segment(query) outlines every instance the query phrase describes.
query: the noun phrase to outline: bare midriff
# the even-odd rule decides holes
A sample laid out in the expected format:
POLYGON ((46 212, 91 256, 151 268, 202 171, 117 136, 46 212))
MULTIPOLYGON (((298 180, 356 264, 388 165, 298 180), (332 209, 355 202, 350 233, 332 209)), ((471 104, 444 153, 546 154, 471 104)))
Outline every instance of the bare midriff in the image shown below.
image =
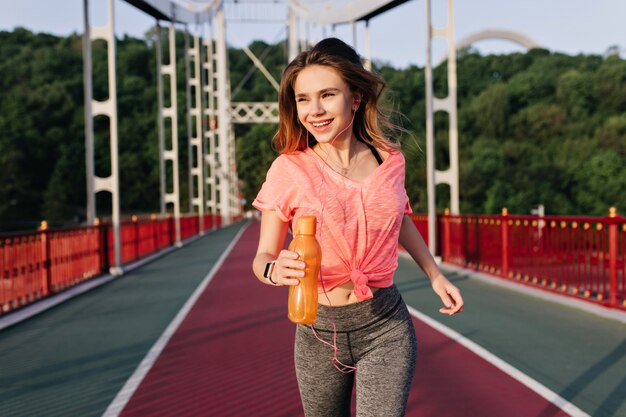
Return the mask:
MULTIPOLYGON (((324 294, 323 292, 318 294, 318 303, 325 305, 339 306, 351 304, 359 301, 354 293, 354 287, 353 282, 349 281, 336 287, 324 294)), ((373 294, 377 292, 379 288, 373 287, 369 287, 373 294)))

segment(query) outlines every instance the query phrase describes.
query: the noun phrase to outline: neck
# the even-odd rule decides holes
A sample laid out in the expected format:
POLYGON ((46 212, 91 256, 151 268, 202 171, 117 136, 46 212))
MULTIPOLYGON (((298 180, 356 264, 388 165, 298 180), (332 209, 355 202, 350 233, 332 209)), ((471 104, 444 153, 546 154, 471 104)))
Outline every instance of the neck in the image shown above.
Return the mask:
POLYGON ((337 138, 339 139, 329 143, 318 143, 317 146, 323 153, 336 161, 341 163, 344 165, 348 165, 353 157, 355 156, 358 150, 358 142, 353 133, 349 138, 337 138))

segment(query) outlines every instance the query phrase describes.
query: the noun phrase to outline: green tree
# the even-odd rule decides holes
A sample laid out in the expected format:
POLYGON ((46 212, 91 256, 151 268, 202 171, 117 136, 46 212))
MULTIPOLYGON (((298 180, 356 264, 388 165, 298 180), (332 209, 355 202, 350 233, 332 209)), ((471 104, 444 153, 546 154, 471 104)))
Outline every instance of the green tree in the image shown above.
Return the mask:
POLYGON ((577 205, 586 213, 599 216, 606 215, 609 207, 626 207, 626 194, 622 191, 626 189, 626 159, 613 150, 602 150, 592 155, 587 161, 579 163, 580 169, 576 171, 576 185, 573 190, 577 205))
POLYGON ((246 206, 249 210, 252 208, 251 204, 262 185, 265 180, 265 175, 273 160, 278 156, 276 152, 272 147, 271 140, 278 126, 271 124, 254 125, 246 134, 238 137, 236 142, 237 146, 236 152, 238 157, 238 164, 237 164, 239 179, 242 185, 242 192, 247 203, 246 206))
MULTIPOLYGON (((540 49, 519 53, 483 56, 471 47, 458 53, 458 108, 461 211, 498 214, 504 206, 512 213, 527 213, 536 203, 543 203, 551 214, 605 215, 609 205, 616 205, 622 214, 626 209, 623 193, 626 170, 626 61, 617 54, 569 56, 540 49)), ((52 224, 67 224, 85 219, 84 116, 81 36, 59 37, 18 28, 11 32, 0 32, 0 193, 0 230, 34 226, 44 217, 52 224)), ((145 39, 126 37, 117 40, 118 118, 121 204, 124 214, 150 213, 159 210, 159 181, 155 44, 152 29, 145 39)), ((415 212, 426 211, 425 142, 425 92, 424 69, 413 65, 399 70, 386 63, 374 62, 374 69, 388 82, 383 102, 393 121, 409 131, 398 135, 406 158, 406 187, 415 212)), ((276 154, 270 144, 276 125, 236 125, 237 164, 245 198, 250 204, 264 180, 266 171, 276 154)), ((276 91, 240 49, 228 48, 233 101, 276 101, 276 91)), ((178 126, 181 202, 182 211, 188 210, 188 155, 184 43, 184 33, 176 33, 178 126)), ((248 45, 278 81, 286 63, 285 40, 273 45, 257 40, 248 45)), ((101 101, 108 97, 106 45, 100 41, 93 43, 93 96, 101 101)), ((108 119, 99 116, 95 121, 95 163, 98 176, 109 176, 108 119)), ((448 116, 439 112, 435 118, 437 168, 448 168, 448 116)), ((443 62, 434 69, 436 96, 446 96, 447 62, 443 62)), ((447 187, 437 187, 438 211, 450 205, 447 187)), ((98 215, 107 215, 111 199, 101 192, 98 196, 98 215)), ((165 84, 165 103, 169 103, 169 86, 165 84)), ((168 56, 168 46, 165 41, 163 55, 168 56)))

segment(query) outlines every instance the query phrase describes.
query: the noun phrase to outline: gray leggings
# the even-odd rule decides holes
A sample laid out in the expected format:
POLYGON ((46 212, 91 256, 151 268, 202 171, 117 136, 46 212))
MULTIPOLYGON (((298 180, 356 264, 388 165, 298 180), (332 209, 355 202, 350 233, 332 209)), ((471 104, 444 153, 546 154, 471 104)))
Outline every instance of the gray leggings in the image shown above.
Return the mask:
MULTIPOLYGON (((404 415, 416 361, 417 345, 412 321, 396 285, 376 291, 373 299, 344 306, 332 308, 337 332, 338 360, 345 364, 358 367, 356 373, 341 374, 333 365, 333 349, 317 339, 308 325, 298 325, 296 330, 295 351, 296 373, 305 416, 312 417, 350 416, 350 404, 354 381, 356 377, 357 417, 390 417, 404 415)), ((319 304, 314 328, 320 338, 332 344, 333 334, 330 308, 319 304)))

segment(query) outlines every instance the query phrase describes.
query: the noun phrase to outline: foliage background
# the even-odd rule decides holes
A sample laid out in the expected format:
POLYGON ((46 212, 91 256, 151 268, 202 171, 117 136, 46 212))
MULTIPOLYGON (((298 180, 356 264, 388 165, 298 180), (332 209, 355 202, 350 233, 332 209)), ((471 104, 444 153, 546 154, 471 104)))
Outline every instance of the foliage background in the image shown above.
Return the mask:
MULTIPOLYGON (((512 213, 527 213, 541 202, 549 214, 606 215, 611 205, 626 212, 626 61, 610 50, 604 55, 570 56, 537 48, 526 53, 481 56, 476 50, 466 49, 458 53, 458 90, 461 212, 468 213, 499 213, 504 206, 512 213)), ((85 180, 82 36, 60 37, 17 29, 12 32, 0 32, 0 231, 34 227, 42 218, 54 225, 79 223, 85 219, 85 180)), ((143 39, 125 37, 117 41, 119 143, 122 207, 124 214, 154 213, 159 211, 159 181, 155 45, 152 31, 143 39)), ((425 168, 425 102, 424 69, 415 66, 399 69, 378 61, 374 67, 388 82, 386 102, 396 121, 410 131, 400 138, 407 161, 407 190, 415 212, 426 211, 425 168)), ((264 179, 265 172, 276 155, 271 146, 275 125, 236 125, 237 164, 248 208, 264 179)), ((251 70, 251 63, 241 50, 229 49, 233 101, 276 101, 276 92, 258 71, 251 70)), ((181 207, 188 212, 188 163, 183 51, 184 35, 177 34, 177 52, 181 207)), ((250 47, 278 80, 286 62, 284 41, 274 45, 253 41, 250 47)), ((106 99, 106 44, 95 42, 93 52, 94 98, 106 99)), ((108 176, 107 119, 96 118, 96 174, 108 176)), ((447 116, 438 112, 435 119, 438 169, 447 168, 447 116)), ((435 92, 439 96, 446 96, 446 63, 435 68, 435 92)), ((110 211, 110 197, 100 192, 97 199, 98 214, 105 215, 110 211)), ((438 188, 438 211, 448 206, 449 196, 446 186, 438 188)))

